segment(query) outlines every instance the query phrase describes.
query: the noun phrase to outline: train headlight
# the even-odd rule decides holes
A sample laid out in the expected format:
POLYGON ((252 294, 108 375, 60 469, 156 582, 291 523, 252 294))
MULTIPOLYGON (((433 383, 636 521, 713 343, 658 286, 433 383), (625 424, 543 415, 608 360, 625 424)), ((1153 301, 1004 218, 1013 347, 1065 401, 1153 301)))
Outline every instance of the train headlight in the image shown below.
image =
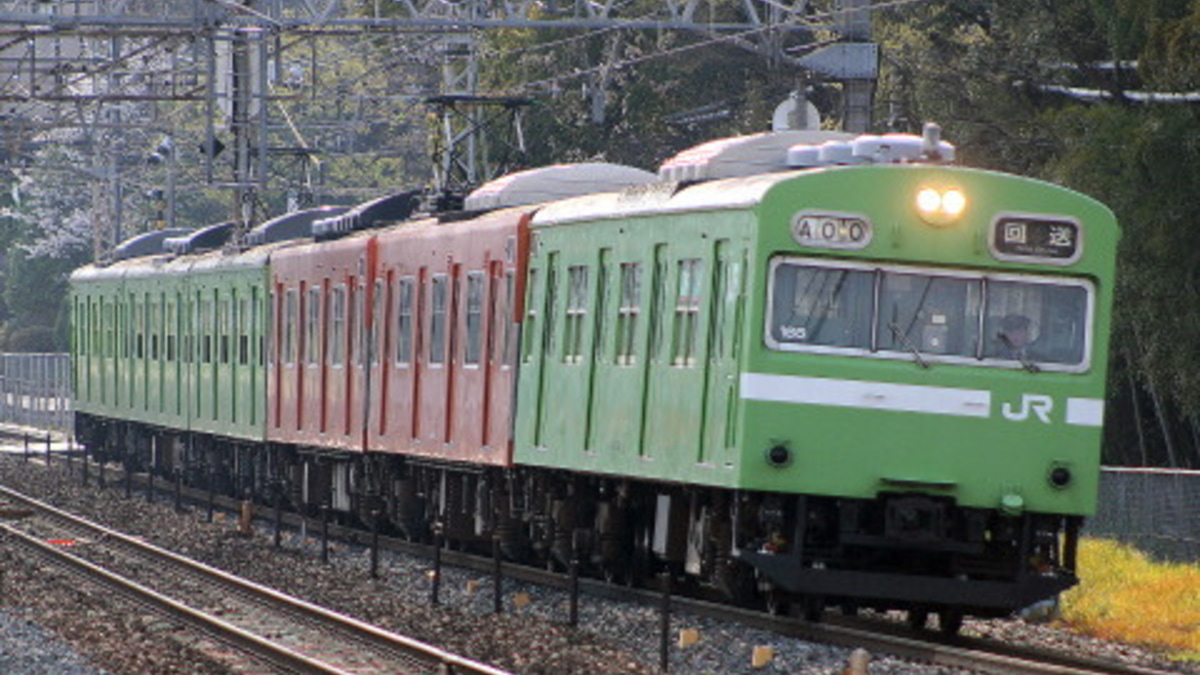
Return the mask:
POLYGON ((964 192, 957 188, 949 188, 939 189, 931 187, 925 187, 918 191, 915 203, 918 213, 922 219, 931 224, 941 226, 949 225, 959 218, 965 211, 967 207, 967 198, 964 192))

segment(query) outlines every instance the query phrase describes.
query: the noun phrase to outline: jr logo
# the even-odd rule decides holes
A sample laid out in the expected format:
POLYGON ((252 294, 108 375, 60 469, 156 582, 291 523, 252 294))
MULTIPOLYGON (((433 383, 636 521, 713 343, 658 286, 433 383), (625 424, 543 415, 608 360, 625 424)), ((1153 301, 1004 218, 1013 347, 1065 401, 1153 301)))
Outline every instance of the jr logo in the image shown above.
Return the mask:
POLYGON ((1053 409, 1053 400, 1050 396, 1038 394, 1026 394, 1022 396, 1020 410, 1015 410, 1012 404, 1007 402, 1002 405, 1002 413, 1005 418, 1011 421, 1023 421, 1029 418, 1032 412, 1042 423, 1051 424, 1050 415, 1053 409))

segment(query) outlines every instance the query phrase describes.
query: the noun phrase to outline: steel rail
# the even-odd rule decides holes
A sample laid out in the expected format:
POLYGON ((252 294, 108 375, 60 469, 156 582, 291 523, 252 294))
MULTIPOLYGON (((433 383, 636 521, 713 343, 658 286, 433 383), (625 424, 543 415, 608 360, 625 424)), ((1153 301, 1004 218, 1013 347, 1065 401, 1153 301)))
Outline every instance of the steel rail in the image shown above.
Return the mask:
MULTIPOLYGON (((1170 671, 1051 652, 1046 650, 1002 643, 994 640, 960 636, 950 637, 934 633, 923 635, 888 621, 836 616, 828 611, 820 624, 790 617, 776 616, 762 611, 683 596, 674 596, 671 605, 703 617, 743 624, 791 637, 850 648, 862 648, 919 662, 971 669, 984 669, 1017 675, 1170 675, 1170 671)), ((661 602, 661 592, 655 589, 626 587, 594 579, 579 579, 581 591, 592 596, 656 606, 661 602)), ((504 561, 501 574, 506 578, 566 590, 570 585, 566 574, 504 561)), ((495 568, 493 559, 460 551, 442 549, 442 564, 483 572, 490 572, 495 568)), ((389 537, 379 537, 380 546, 389 550, 426 558, 433 558, 433 546, 389 537)), ((330 537, 364 546, 369 545, 370 535, 362 530, 330 524, 330 537)), ((289 527, 312 526, 312 519, 286 512, 282 521, 289 527)), ((185 488, 185 494, 193 503, 205 503, 207 492, 185 488)), ((217 496, 216 502, 222 508, 236 511, 239 501, 217 496)))
MULTIPOLYGON (((470 673, 480 675, 511 675, 506 671, 448 652, 437 647, 378 627, 220 570, 72 514, 6 487, 0 486, 0 496, 22 503, 43 514, 49 515, 91 534, 109 544, 115 543, 140 555, 181 568, 188 573, 198 575, 206 582, 217 584, 252 600, 288 612, 304 621, 335 627, 360 643, 407 660, 417 660, 431 664, 435 672, 470 673)), ((82 565, 100 569, 77 557, 49 547, 49 551, 79 561, 82 565)), ((21 534, 10 526, 2 525, 5 531, 21 534)), ((335 670, 314 670, 301 672, 340 672, 335 670)))
POLYGON ((154 612, 203 632, 222 642, 278 668, 303 675, 349 675, 346 671, 305 656, 227 623, 216 617, 193 609, 179 602, 46 543, 7 524, 0 524, 3 541, 14 544, 77 577, 100 586, 154 612))

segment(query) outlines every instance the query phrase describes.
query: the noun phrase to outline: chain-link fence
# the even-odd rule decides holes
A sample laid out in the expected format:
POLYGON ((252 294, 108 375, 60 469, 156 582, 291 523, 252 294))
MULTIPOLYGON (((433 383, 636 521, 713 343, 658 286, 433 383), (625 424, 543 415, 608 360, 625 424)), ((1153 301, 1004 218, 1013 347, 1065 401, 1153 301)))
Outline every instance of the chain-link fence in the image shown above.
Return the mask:
POLYGON ((71 412, 71 374, 70 355, 63 353, 45 354, 0 354, 0 423, 67 433, 71 431, 73 420, 71 412))
POLYGON ((1160 559, 1182 562, 1200 562, 1200 471, 1108 467, 1101 473, 1100 500, 1097 516, 1087 522, 1086 531, 1090 535, 1108 537, 1128 543, 1160 559))

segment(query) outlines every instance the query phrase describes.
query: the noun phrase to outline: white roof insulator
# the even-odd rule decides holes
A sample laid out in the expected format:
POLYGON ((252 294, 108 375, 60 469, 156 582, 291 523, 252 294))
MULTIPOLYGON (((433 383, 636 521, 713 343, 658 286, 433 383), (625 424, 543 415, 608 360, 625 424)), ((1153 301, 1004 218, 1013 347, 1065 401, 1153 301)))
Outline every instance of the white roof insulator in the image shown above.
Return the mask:
POLYGON ((827 142, 818 146, 810 145, 796 145, 788 149, 787 162, 789 167, 802 168, 835 165, 908 163, 951 163, 955 156, 955 147, 947 142, 909 134, 886 134, 882 135, 863 135, 848 141, 827 142), (930 152, 930 148, 936 148, 936 152, 930 152))
POLYGON ((787 170, 786 158, 788 148, 798 144, 813 144, 831 140, 842 140, 853 138, 848 134, 837 132, 797 130, 789 130, 718 139, 684 150, 662 164, 659 170, 659 179, 666 181, 696 181, 720 179, 761 174, 787 170))

